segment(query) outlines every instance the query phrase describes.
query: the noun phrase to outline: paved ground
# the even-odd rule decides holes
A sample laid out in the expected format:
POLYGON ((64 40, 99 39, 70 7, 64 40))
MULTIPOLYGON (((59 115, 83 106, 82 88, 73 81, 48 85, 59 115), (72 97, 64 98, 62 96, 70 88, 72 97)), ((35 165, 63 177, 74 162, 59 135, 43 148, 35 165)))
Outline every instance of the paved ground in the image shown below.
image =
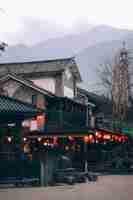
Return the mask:
POLYGON ((6 189, 0 189, 0 200, 133 200, 133 176, 102 176, 98 178, 100 180, 96 183, 94 183, 78 184, 74 186, 60 186, 56 187, 38 188, 34 188, 12 189, 14 188, 6 189))

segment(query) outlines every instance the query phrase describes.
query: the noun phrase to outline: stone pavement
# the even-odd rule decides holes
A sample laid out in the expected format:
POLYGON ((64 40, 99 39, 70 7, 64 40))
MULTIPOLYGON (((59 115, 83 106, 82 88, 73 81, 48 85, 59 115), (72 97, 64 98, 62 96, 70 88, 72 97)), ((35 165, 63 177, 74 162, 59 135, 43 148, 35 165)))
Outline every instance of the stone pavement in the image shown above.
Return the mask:
POLYGON ((67 185, 55 187, 39 188, 20 188, 0 189, 0 200, 133 200, 133 176, 119 176, 113 175, 115 176, 100 176, 98 182, 94 183, 76 184, 78 185, 70 186, 67 185))

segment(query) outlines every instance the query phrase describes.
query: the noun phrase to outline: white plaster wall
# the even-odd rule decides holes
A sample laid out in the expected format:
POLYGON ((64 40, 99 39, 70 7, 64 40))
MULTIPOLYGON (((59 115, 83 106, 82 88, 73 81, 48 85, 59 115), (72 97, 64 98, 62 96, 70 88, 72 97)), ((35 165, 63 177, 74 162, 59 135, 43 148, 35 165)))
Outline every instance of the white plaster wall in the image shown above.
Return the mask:
POLYGON ((55 94, 55 79, 51 78, 47 78, 43 79, 35 79, 31 81, 35 82, 33 83, 39 87, 51 92, 55 94))
POLYGON ((69 88, 65 86, 64 87, 64 96, 71 98, 75 97, 74 96, 74 94, 73 89, 69 88))
POLYGON ((6 92, 7 90, 8 96, 12 97, 16 91, 20 86, 21 85, 17 82, 13 80, 11 80, 7 81, 3 86, 3 88, 6 92))

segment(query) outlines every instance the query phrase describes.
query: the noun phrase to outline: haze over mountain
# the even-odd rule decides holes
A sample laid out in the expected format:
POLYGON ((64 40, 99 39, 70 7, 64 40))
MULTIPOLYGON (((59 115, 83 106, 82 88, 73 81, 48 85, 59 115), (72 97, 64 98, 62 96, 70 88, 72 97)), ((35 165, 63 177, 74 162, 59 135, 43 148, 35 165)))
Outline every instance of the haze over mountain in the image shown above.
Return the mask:
POLYGON ((126 44, 129 49, 133 49, 133 31, 122 29, 117 29, 109 26, 101 25, 102 26, 90 27, 81 31, 65 34, 61 36, 55 38, 51 38, 45 41, 41 37, 42 40, 38 43, 32 46, 28 46, 24 44, 20 44, 13 46, 9 46, 4 54, 1 56, 0 61, 1 63, 6 62, 20 62, 38 60, 52 59, 59 58, 75 56, 78 65, 82 76, 83 82, 81 86, 90 90, 96 89, 95 90, 99 89, 95 84, 99 82, 98 77, 96 70, 99 65, 110 61, 117 50, 122 47, 123 40, 126 41, 126 44))

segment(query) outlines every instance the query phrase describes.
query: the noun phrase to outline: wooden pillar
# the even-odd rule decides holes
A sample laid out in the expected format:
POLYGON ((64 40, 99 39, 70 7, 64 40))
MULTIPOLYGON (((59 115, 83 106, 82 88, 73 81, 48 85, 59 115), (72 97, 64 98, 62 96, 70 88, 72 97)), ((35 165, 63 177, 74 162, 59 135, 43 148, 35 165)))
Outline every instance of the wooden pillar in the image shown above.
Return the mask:
POLYGON ((40 160, 40 181, 42 188, 44 185, 44 175, 45 177, 44 172, 44 165, 45 165, 43 160, 40 160))
POLYGON ((42 155, 44 155, 44 158, 41 154, 40 163, 40 181, 42 188, 44 186, 48 186, 48 153, 46 152, 47 153, 42 155))

